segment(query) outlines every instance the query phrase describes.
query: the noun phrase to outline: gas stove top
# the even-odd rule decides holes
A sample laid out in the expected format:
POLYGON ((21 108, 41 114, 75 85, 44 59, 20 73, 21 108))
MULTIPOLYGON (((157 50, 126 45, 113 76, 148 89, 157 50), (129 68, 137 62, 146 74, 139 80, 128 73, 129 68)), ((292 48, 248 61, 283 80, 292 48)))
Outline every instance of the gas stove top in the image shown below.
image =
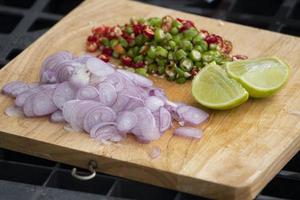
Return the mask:
MULTIPOLYGON (((95 178, 89 181, 79 181, 71 176, 72 166, 54 162, 7 150, 0 149, 0 200, 21 199, 29 200, 46 199, 70 199, 74 200, 81 199, 89 200, 114 199, 150 199, 179 200, 206 199, 175 191, 136 182, 104 174, 98 173, 95 178)), ((250 1, 236 0, 191 0, 187 1, 181 0, 147 0, 143 2, 219 19, 292 35, 300 36, 300 0, 254 0, 250 1)), ((0 69, 16 56, 75 7, 83 1, 79 0, 0 0, 0 69)), ((255 199, 259 200, 292 199, 300 199, 300 153, 298 153, 268 185, 264 189, 255 199)), ((81 172, 87 172, 81 168, 81 172)))

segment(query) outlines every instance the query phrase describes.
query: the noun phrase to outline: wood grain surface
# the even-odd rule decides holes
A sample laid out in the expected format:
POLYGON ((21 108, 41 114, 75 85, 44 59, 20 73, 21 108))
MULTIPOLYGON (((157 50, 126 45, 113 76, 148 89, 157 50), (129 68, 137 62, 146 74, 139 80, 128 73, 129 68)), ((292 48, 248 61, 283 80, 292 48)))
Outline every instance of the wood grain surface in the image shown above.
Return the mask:
MULTIPOLYGON (((168 15, 190 19, 196 22, 197 26, 219 34, 233 42, 235 53, 245 54, 252 58, 275 55, 286 61, 291 67, 291 73, 288 84, 278 93, 272 97, 258 100, 252 99, 238 108, 227 111, 217 111, 207 110, 210 114, 210 119, 202 127, 205 136, 200 140, 194 140, 172 136, 170 130, 158 140, 149 144, 140 144, 131 137, 117 144, 103 145, 92 139, 87 134, 67 132, 63 129, 63 125, 50 123, 47 118, 10 118, 3 114, 6 107, 13 103, 11 98, 0 95, 0 146, 6 148, 52 160, 58 161, 76 166, 87 168, 88 161, 92 159, 98 162, 98 171, 181 191, 212 198, 227 199, 252 199, 263 188, 300 148, 300 117, 291 113, 300 110, 300 65, 300 42, 299 38, 234 24, 227 22, 223 25, 216 20, 163 8, 156 7, 127 0, 112 1, 108 0, 87 0, 63 19, 50 30, 3 68, 0 72, 0 87, 11 80, 21 80, 29 82, 37 81, 41 63, 49 55, 60 50, 67 50, 78 55, 84 53, 85 39, 93 26, 104 24, 112 25, 127 22, 131 16, 141 17, 160 16, 168 15), (149 154, 154 147, 161 148, 161 156, 152 160, 149 154)), ((192 97, 190 92, 191 84, 179 85, 160 79, 153 79, 156 86, 164 88, 168 97, 172 100, 184 102, 195 106, 199 106, 192 97)))

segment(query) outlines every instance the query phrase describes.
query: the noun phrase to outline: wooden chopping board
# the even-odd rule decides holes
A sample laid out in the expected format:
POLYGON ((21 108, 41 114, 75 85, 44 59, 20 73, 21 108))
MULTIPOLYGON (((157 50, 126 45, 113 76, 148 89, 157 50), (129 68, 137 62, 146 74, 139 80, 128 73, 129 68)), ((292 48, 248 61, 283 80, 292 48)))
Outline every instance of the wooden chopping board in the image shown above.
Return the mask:
MULTIPOLYGON (((6 107, 12 104, 12 99, 0 94, 0 146, 17 151, 85 168, 90 160, 95 160, 98 164, 97 171, 115 175, 181 191, 212 198, 233 199, 250 199, 255 197, 258 193, 275 175, 300 148, 300 117, 291 112, 300 110, 300 65, 300 42, 299 38, 225 22, 223 26, 218 20, 205 18, 168 9, 148 5, 126 0, 113 1, 107 0, 87 0, 24 51, 0 71, 0 87, 11 80, 21 80, 29 82, 37 81, 41 63, 49 55, 60 50, 67 50, 78 55, 84 53, 86 37, 93 26, 104 24, 112 25, 128 21, 133 15, 137 17, 163 16, 168 15, 190 19, 196 22, 197 26, 220 35, 232 41, 234 46, 234 53, 246 54, 251 58, 275 55, 287 61, 291 67, 291 74, 288 84, 278 93, 274 97, 258 100, 252 99, 238 108, 227 111, 218 111, 206 110, 211 114, 208 122, 202 126, 204 137, 200 140, 194 140, 172 136, 171 131, 167 132, 160 140, 147 144, 140 144, 131 137, 119 144, 103 145, 92 139, 87 134, 79 133, 71 133, 64 130, 63 125, 50 123, 47 118, 10 118, 3 114, 6 107), (161 156, 152 160, 148 153, 157 146, 161 149, 161 156)), ((185 102, 192 105, 197 105, 190 92, 191 84, 179 85, 160 79, 153 79, 156 86, 163 87, 171 100, 185 102)))

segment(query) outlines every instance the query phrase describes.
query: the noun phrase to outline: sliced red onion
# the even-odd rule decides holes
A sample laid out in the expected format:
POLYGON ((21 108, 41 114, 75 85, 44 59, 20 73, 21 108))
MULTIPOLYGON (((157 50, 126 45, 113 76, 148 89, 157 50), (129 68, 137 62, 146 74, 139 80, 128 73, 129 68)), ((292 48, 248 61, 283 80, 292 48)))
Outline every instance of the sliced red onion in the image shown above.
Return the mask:
POLYGON ((100 77, 105 76, 107 76, 115 72, 115 69, 108 65, 108 64, 97 58, 92 57, 87 60, 86 65, 87 68, 91 73, 100 77))
POLYGON ((124 77, 125 76, 120 73, 116 71, 117 72, 113 72, 115 73, 109 75, 106 80, 113 85, 114 85, 115 88, 117 92, 120 92, 121 91, 129 85, 133 85, 131 81, 128 81, 128 79, 124 77))
POLYGON ((93 58, 93 56, 88 54, 84 55, 82 55, 73 59, 73 61, 78 62, 84 64, 86 64, 87 60, 91 58, 93 58))
POLYGON ((169 129, 170 128, 172 119, 171 116, 170 112, 165 108, 164 107, 160 107, 159 112, 159 128, 160 132, 163 132, 169 129))
POLYGON ((149 156, 153 159, 154 159, 160 156, 161 152, 161 149, 159 147, 155 147, 151 149, 149 153, 149 156))
POLYGON ((69 82, 64 82, 62 83, 57 85, 56 89, 54 90, 53 97, 52 96, 54 104, 60 109, 62 109, 65 102, 66 102, 75 98, 76 94, 76 91, 69 82))
POLYGON ((201 110, 191 106, 183 105, 179 105, 177 109, 177 112, 182 119, 186 122, 193 125, 197 125, 203 122, 207 119, 209 115, 205 112, 201 110))
POLYGON ((63 108, 62 110, 64 119, 68 122, 70 123, 75 113, 73 111, 74 108, 76 108, 81 100, 71 100, 69 101, 68 101, 63 104, 63 108))
POLYGON ((25 116, 30 117, 36 116, 35 115, 33 111, 33 100, 36 94, 35 92, 34 94, 33 94, 26 98, 23 108, 23 113, 24 111, 25 116))
POLYGON ((158 139, 160 136, 160 134, 158 128, 155 123, 155 120, 153 115, 149 109, 145 107, 138 107, 133 111, 136 115, 138 119, 138 121, 136 125, 132 130, 132 133, 139 139, 143 141, 150 141, 158 139))
POLYGON ((76 95, 77 99, 82 100, 99 100, 99 93, 96 87, 92 86, 87 86, 83 87, 78 90, 76 95))
POLYGON ((83 121, 83 126, 85 131, 90 132, 91 128, 95 126, 97 124, 103 122, 110 122, 115 121, 116 117, 116 115, 114 111, 110 108, 102 105, 98 105, 89 110, 86 114, 83 121))
POLYGON ((127 96, 119 93, 117 97, 116 102, 112 105, 112 109, 116 112, 118 112, 124 110, 125 110, 125 108, 129 102, 130 98, 130 97, 127 96))
POLYGON ((133 110, 139 107, 143 107, 144 106, 144 102, 143 99, 140 98, 127 95, 125 96, 128 96, 130 98, 129 101, 125 107, 124 110, 133 110))
POLYGON ((5 109, 5 114, 10 117, 23 117, 24 115, 24 113, 21 108, 14 105, 15 106, 10 106, 5 109))
POLYGON ((73 71, 71 76, 69 80, 71 84, 75 87, 79 88, 88 85, 90 81, 90 74, 86 67, 83 64, 77 63, 77 65, 74 65, 74 71, 73 71))
POLYGON ((52 96, 54 92, 54 89, 50 90, 46 90, 36 93, 33 99, 33 112, 35 116, 42 116, 50 114, 56 111, 57 110, 57 106, 54 103, 52 99, 52 96))
POLYGON ((24 104, 27 98, 33 94, 34 94, 42 90, 41 87, 35 87, 37 88, 32 88, 22 93, 17 96, 15 101, 15 105, 20 107, 24 106, 24 104))
POLYGON ((90 136, 93 138, 99 139, 100 141, 104 140, 105 141, 109 141, 118 142, 122 140, 124 138, 118 132, 116 126, 116 124, 112 122, 104 122, 96 125, 91 129, 90 136))
POLYGON ((202 130, 192 127, 179 127, 181 128, 177 128, 174 133, 175 135, 187 137, 197 138, 198 139, 202 137, 202 130))
POLYGON ((136 124, 138 122, 138 118, 137 117, 133 112, 125 111, 119 114, 116 120, 118 132, 119 131, 123 133, 126 133, 130 131, 136 124))
POLYGON ((66 121, 69 122, 72 127, 73 128, 77 130, 83 130, 84 126, 84 119, 87 113, 94 108, 100 106, 102 106, 102 104, 98 102, 87 100, 80 100, 77 102, 73 102, 69 105, 68 106, 68 102, 64 104, 63 109, 63 114, 66 121), (73 103, 73 106, 75 103, 75 107, 71 107, 73 103), (71 117, 70 115, 69 113, 71 113, 71 117), (67 108, 64 107, 67 106, 67 108))
POLYGON ((104 82, 106 83, 101 83, 98 85, 99 97, 101 103, 107 106, 109 106, 113 105, 116 101, 117 97, 117 93, 115 88, 112 84, 108 83, 104 82))
POLYGON ((61 110, 59 110, 55 111, 55 112, 51 114, 50 119, 51 121, 56 123, 63 122, 65 121, 61 110))
POLYGON ((16 88, 12 90, 11 94, 14 98, 15 97, 24 92, 29 90, 30 88, 31 87, 27 84, 25 84, 21 85, 21 86, 16 88))
POLYGON ((157 110, 161 107, 164 106, 164 101, 160 98, 155 96, 152 96, 148 97, 145 101, 145 106, 151 110, 151 112, 153 112, 157 110))
POLYGON ((13 81, 11 82, 10 82, 6 84, 2 87, 2 93, 8 95, 12 95, 12 92, 13 90, 18 88, 24 85, 24 83, 20 81, 13 81))
POLYGON ((135 73, 120 69, 116 70, 123 74, 138 85, 142 87, 150 87, 154 84, 153 83, 151 80, 144 77, 140 75, 136 74, 135 73))

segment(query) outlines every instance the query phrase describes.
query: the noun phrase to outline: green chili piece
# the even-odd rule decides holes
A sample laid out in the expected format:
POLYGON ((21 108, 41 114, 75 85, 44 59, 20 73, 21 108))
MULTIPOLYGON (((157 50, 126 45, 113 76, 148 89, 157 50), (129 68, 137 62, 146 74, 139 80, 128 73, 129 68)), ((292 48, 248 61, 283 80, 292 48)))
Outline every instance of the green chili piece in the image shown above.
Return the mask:
POLYGON ((172 27, 170 31, 170 32, 172 35, 176 35, 179 31, 179 29, 175 27, 172 27))
POLYGON ((168 55, 168 51, 162 47, 161 46, 157 46, 156 49, 155 54, 157 55, 155 56, 167 57, 168 55))
POLYGON ((112 39, 110 42, 110 47, 112 47, 112 48, 119 43, 117 39, 112 39))
POLYGON ((165 72, 165 66, 159 66, 157 72, 159 75, 163 75, 165 72))
POLYGON ((202 62, 194 62, 194 65, 199 69, 203 67, 204 66, 202 62))
POLYGON ((175 66, 175 70, 177 73, 178 77, 185 77, 185 71, 184 71, 178 67, 177 66, 176 64, 175 66))
POLYGON ((208 45, 206 41, 203 40, 198 44, 202 47, 203 51, 207 51, 208 49, 208 45))
POLYGON ((169 33, 165 33, 165 38, 164 39, 168 41, 172 39, 174 37, 169 33))
POLYGON ((201 53, 197 50, 193 49, 189 54, 190 59, 192 59, 194 61, 200 61, 201 59, 201 53))
POLYGON ((131 48, 127 51, 127 55, 130 57, 133 57, 134 55, 133 48, 131 48))
POLYGON ((186 57, 187 55, 187 53, 182 49, 177 50, 175 53, 175 57, 177 61, 178 59, 178 61, 186 57))
POLYGON ((202 57, 203 61, 208 63, 214 60, 214 56, 209 52, 204 52, 202 57))
POLYGON ((135 38, 135 44, 139 46, 143 45, 145 41, 144 36, 141 34, 139 35, 135 38))
POLYGON ((171 49, 175 49, 176 45, 176 42, 172 40, 171 39, 168 43, 171 48, 171 49))
POLYGON ((186 71, 190 71, 192 69, 193 65, 193 63, 190 59, 186 58, 182 60, 181 59, 180 66, 180 67, 186 71))
POLYGON ((163 30, 159 28, 155 30, 154 39, 154 40, 158 42, 159 41, 163 40, 165 36, 165 34, 163 30))
POLYGON ((157 17, 151 17, 153 18, 149 18, 147 21, 148 25, 155 27, 161 27, 162 22, 161 18, 157 17))
POLYGON ((120 55, 118 55, 120 54, 115 51, 113 51, 112 56, 115 58, 119 58, 120 55))
POLYGON ((217 50, 218 46, 217 44, 210 44, 209 47, 210 50, 217 50))
POLYGON ((157 58, 156 61, 159 67, 160 66, 165 66, 168 61, 167 59, 157 58))
POLYGON ((182 40, 180 44, 181 48, 185 50, 186 51, 191 51, 193 48, 193 46, 191 42, 187 40, 182 40))
POLYGON ((128 43, 124 38, 120 38, 119 41, 119 42, 122 46, 123 47, 125 48, 128 47, 128 43))
POLYGON ((138 46, 134 46, 136 47, 133 47, 133 52, 134 56, 139 54, 140 48, 138 46))
POLYGON ((148 76, 147 71, 145 68, 139 68, 135 69, 135 72, 143 76, 147 77, 148 76))
POLYGON ((156 64, 153 63, 153 64, 148 65, 148 73, 153 74, 157 73, 158 68, 156 64))
POLYGON ((143 61, 144 58, 143 55, 137 55, 139 56, 135 56, 133 60, 136 64, 138 61, 143 61))
POLYGON ((156 55, 155 51, 156 53, 156 48, 154 46, 150 46, 149 50, 147 52, 147 56, 152 59, 155 59, 156 55))
POLYGON ((168 59, 170 60, 174 60, 174 53, 170 51, 168 53, 168 59))
POLYGON ((145 63, 148 65, 153 63, 154 61, 155 60, 147 56, 145 58, 145 63))
POLYGON ((128 34, 132 34, 133 32, 133 31, 132 27, 128 26, 129 27, 125 27, 127 28, 125 29, 128 34))
POLYGON ((176 83, 180 84, 184 84, 186 82, 186 78, 182 77, 180 77, 176 79, 176 83))
POLYGON ((104 37, 101 39, 101 43, 105 46, 108 47, 110 44, 109 40, 107 39, 109 38, 104 37))
POLYGON ((172 26, 173 27, 174 27, 178 29, 181 27, 182 27, 182 23, 178 22, 180 21, 174 20, 173 19, 172 26))
POLYGON ((173 41, 177 44, 179 44, 181 40, 181 37, 179 35, 175 35, 174 37, 173 35, 173 41))
POLYGON ((197 45, 201 43, 203 40, 201 36, 199 35, 198 35, 194 37, 192 41, 193 43, 193 44, 197 45))
POLYGON ((198 32, 195 28, 191 28, 187 30, 186 30, 183 32, 184 38, 188 40, 192 40, 197 34, 198 36, 198 32))

